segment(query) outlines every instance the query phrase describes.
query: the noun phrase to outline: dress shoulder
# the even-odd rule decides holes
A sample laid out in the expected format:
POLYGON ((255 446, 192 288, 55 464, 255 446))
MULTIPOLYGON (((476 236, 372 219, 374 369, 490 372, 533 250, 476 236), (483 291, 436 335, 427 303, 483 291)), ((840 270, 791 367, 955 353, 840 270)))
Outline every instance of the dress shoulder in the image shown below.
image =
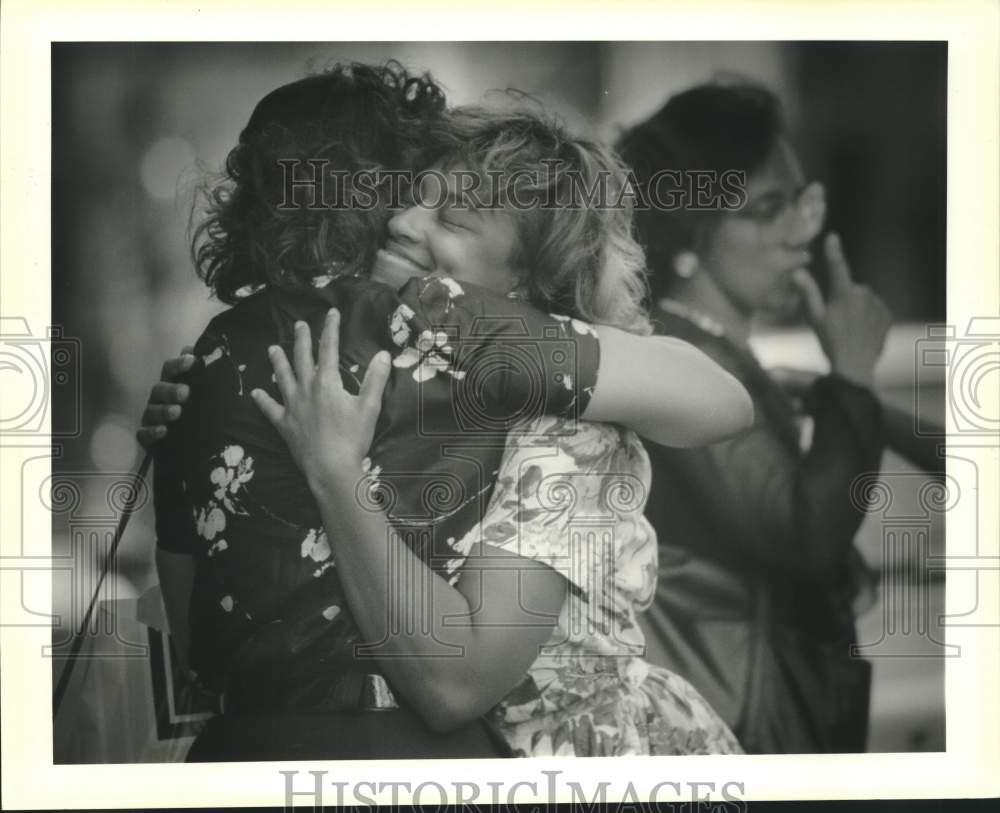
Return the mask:
POLYGON ((623 551, 638 540, 649 543, 649 531, 641 520, 649 485, 649 461, 636 435, 617 426, 546 416, 518 425, 509 433, 491 502, 481 522, 455 544, 459 555, 466 555, 476 541, 546 564, 566 578, 582 598, 594 597, 607 588, 606 583, 623 551))

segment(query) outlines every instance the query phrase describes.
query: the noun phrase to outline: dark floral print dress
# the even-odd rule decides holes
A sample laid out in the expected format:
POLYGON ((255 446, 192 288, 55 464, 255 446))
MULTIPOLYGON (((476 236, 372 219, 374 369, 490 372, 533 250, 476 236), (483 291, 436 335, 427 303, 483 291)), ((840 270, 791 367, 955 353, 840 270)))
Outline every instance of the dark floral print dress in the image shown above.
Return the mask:
POLYGON ((382 677, 373 653, 365 649, 345 598, 318 509, 285 444, 248 395, 258 387, 279 398, 267 353, 268 346, 279 343, 290 355, 295 320, 309 321, 317 340, 329 306, 341 309, 341 368, 346 387, 357 390, 371 356, 383 348, 393 353, 393 368, 369 457, 359 474, 358 498, 375 509, 386 511, 394 530, 433 567, 445 571, 457 556, 458 541, 480 520, 490 501, 508 430, 517 422, 550 414, 575 418, 584 408, 596 381, 600 348, 595 333, 582 323, 540 313, 520 303, 468 284, 439 278, 410 281, 400 292, 364 279, 318 280, 315 289, 297 294, 271 288, 254 293, 212 321, 195 346, 199 362, 187 380, 192 390, 181 420, 156 452, 155 487, 158 546, 197 557, 191 607, 191 663, 203 683, 225 694, 227 710, 391 708, 401 701, 382 677))

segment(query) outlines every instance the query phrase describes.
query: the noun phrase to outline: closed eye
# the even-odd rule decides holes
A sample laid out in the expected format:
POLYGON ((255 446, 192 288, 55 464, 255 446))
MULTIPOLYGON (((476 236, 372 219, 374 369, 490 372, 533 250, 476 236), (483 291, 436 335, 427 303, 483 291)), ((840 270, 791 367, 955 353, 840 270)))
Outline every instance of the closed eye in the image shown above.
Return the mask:
POLYGON ((457 215, 450 213, 445 210, 439 212, 438 218, 441 223, 448 228, 455 230, 473 231, 471 227, 468 223, 467 216, 463 221, 463 215, 457 215))

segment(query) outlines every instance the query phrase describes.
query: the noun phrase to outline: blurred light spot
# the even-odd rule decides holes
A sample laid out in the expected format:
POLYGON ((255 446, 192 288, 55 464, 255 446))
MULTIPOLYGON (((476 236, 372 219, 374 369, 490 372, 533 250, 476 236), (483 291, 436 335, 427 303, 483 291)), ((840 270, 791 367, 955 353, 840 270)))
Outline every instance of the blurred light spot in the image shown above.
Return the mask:
POLYGON ((137 442, 134 437, 134 429, 129 421, 119 415, 109 415, 103 419, 91 436, 90 447, 91 459, 100 470, 109 471, 130 471, 135 461, 137 450, 137 442))
POLYGON ((175 136, 167 136, 158 140, 149 147, 141 160, 140 171, 141 182, 147 194, 155 200, 173 200, 177 194, 179 180, 182 174, 194 164, 195 158, 194 150, 188 141, 175 136))
MULTIPOLYGON (((89 602, 97 586, 100 570, 100 563, 91 558, 83 561, 72 560, 78 570, 37 571, 33 574, 38 581, 37 589, 51 589, 53 613, 58 617, 60 629, 78 631, 84 619, 89 602)), ((129 577, 112 568, 101 587, 99 602, 90 623, 91 631, 99 622, 103 628, 107 621, 101 621, 100 602, 138 597, 138 591, 129 577)), ((34 585, 25 584, 25 589, 36 589, 34 585)), ((72 703, 72 697, 67 695, 67 701, 72 703)), ((83 664, 76 668, 82 671, 83 664)), ((107 506, 102 506, 103 510, 107 511, 107 506)))

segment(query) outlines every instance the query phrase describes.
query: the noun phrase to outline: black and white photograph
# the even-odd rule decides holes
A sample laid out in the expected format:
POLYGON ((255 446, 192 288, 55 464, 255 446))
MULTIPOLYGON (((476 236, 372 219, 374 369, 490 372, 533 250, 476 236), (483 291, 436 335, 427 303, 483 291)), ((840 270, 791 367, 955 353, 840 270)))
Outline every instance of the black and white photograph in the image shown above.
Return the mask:
MULTIPOLYGON (((945 317, 946 45, 939 43, 494 43, 234 45, 151 43, 53 46, 53 313, 67 334, 99 348, 80 436, 53 468, 132 470, 143 455, 133 433, 154 453, 151 509, 135 516, 118 555, 113 613, 170 636, 168 684, 193 699, 210 692, 226 703, 188 759, 784 753, 937 750, 944 748, 942 660, 880 664, 881 585, 902 578, 940 611, 942 584, 918 566, 944 539, 935 524, 885 562, 882 536, 862 532, 880 470, 912 465, 914 490, 944 470, 931 441, 924 456, 907 414, 917 392, 908 357, 887 358, 886 347, 945 317), (344 368, 343 392, 321 390, 323 367, 344 368)), ((54 745, 68 761, 145 759, 149 731, 106 738, 118 752, 102 753, 78 733, 116 724, 101 683, 129 692, 129 684, 97 673, 60 698, 54 745)), ((941 388, 921 382, 921 416, 940 427, 941 388)))
MULTIPOLYGON (((51 37, 46 88, 49 236, 3 227, 24 291, 46 291, 48 323, 4 302, 0 376, 23 386, 3 407, 4 502, 25 513, 3 552, 23 593, 5 624, 36 640, 47 770, 204 764, 266 776, 267 805, 309 801, 310 770, 372 762, 437 777, 502 760, 505 777, 529 777, 543 799, 586 802, 595 787, 545 776, 628 776, 612 766, 647 765, 641 799, 703 800, 684 783, 711 774, 705 804, 753 799, 755 757, 810 757, 814 766, 947 758, 976 742, 952 696, 957 668, 992 656, 955 637, 952 620, 996 645, 996 572, 990 453, 996 446, 998 303, 956 293, 955 222, 982 214, 955 194, 955 42, 941 37, 655 38, 477 38, 179 41, 150 28, 142 38, 51 37), (704 774, 627 757, 706 757, 704 774), (47 264, 23 260, 31 243, 45 241, 47 264)), ((328 804, 371 803, 344 782, 326 787, 328 804)), ((474 803, 514 802, 506 786, 470 799, 474 803)), ((442 779, 435 803, 464 797, 442 779)), ((876 783, 842 790, 843 795, 877 796, 876 783)), ((977 718, 996 721, 993 695, 977 718)), ((158 805, 183 801, 161 787, 158 805)))

